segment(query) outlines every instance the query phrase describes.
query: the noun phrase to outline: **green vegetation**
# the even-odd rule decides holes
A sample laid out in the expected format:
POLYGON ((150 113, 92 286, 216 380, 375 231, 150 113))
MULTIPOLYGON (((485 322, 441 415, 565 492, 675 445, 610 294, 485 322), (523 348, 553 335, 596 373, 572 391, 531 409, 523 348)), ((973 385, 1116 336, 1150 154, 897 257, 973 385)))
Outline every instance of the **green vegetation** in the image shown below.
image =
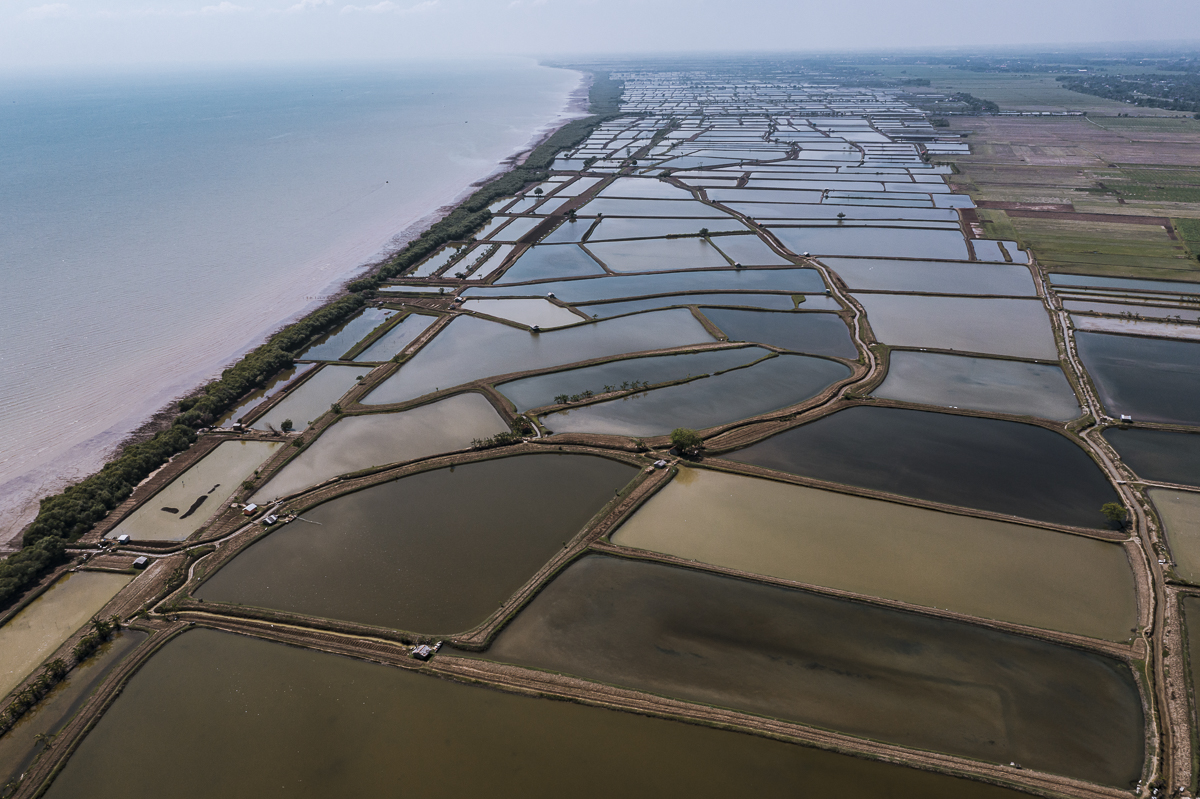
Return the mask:
MULTIPOLYGON (((651 386, 647 381, 623 381, 619 387, 614 385, 605 385, 603 388, 603 393, 610 393, 618 390, 629 391, 637 391, 645 389, 651 386)), ((554 400, 555 404, 566 404, 573 403, 592 398, 596 393, 589 389, 579 393, 570 395, 564 393, 555 396, 554 400)))
POLYGON ((0 714, 0 736, 8 731, 57 684, 65 677, 69 670, 66 664, 60 659, 55 659, 45 665, 41 674, 28 686, 17 694, 9 705, 0 714))
POLYGON ((1066 89, 1142 107, 1149 107, 1188 112, 1200 112, 1200 74, 1186 72, 1169 75, 1151 73, 1129 74, 1094 74, 1062 76, 1056 78, 1066 89))
POLYGON ((92 619, 93 630, 78 641, 72 651, 73 656, 77 663, 84 661, 93 654, 104 643, 110 640, 120 629, 120 619, 114 615, 109 620, 104 620, 97 617, 92 619))
POLYGON ((32 545, 27 546, 0 562, 0 607, 2 607, 22 590, 40 578, 44 573, 64 560, 65 544, 60 538, 48 537, 32 545))
POLYGON ((673 430, 670 435, 670 441, 673 447, 684 453, 693 452, 703 447, 703 439, 695 430, 680 427, 673 430))
POLYGON ((520 443, 521 437, 518 433, 510 431, 505 431, 484 439, 473 439, 471 443, 472 449, 486 449, 520 443))
POLYGON ((1123 527, 1128 517, 1128 513, 1126 509, 1122 504, 1113 502, 1102 504, 1101 511, 1109 523, 1118 527, 1123 527))
POLYGON ((1172 223, 1179 238, 1192 256, 1200 260, 1200 219, 1173 219, 1172 223))
POLYGON ((280 425, 281 430, 286 433, 287 432, 291 432, 294 427, 293 421, 290 419, 285 419, 280 425))

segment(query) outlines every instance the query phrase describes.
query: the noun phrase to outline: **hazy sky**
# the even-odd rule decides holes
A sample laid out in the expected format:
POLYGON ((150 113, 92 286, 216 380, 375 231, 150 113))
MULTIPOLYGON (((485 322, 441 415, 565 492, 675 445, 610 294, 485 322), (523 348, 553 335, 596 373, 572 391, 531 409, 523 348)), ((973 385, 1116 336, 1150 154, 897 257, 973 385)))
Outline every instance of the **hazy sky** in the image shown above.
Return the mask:
POLYGON ((499 53, 542 55, 582 53, 738 50, 813 50, 1170 40, 1200 40, 1200 3, 1195 0, 1012 0, 1003 3, 941 2, 771 0, 331 0, 0 0, 0 68, 116 63, 270 61, 480 55, 499 53))

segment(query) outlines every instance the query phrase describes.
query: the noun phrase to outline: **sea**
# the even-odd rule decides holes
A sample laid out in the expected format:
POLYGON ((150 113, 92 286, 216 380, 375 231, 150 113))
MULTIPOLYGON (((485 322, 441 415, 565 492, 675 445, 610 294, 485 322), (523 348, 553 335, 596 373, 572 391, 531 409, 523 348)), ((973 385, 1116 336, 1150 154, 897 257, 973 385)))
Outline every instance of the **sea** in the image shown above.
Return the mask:
POLYGON ((434 62, 14 75, 0 78, 0 546, 33 518, 39 498, 95 471, 117 445, 170 401, 218 373, 280 326, 318 305, 344 282, 431 223, 435 214, 554 126, 578 114, 570 101, 583 76, 518 58, 434 62))

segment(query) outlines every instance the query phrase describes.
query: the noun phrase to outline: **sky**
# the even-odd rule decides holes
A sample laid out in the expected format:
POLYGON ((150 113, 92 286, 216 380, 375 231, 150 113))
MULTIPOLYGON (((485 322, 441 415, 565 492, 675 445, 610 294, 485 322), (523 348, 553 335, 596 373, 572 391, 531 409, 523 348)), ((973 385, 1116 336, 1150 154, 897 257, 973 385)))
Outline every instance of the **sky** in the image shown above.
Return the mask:
POLYGON ((106 65, 279 62, 478 56, 509 54, 568 57, 576 54, 747 51, 807 52, 909 48, 952 48, 1169 40, 1200 42, 1200 1, 1185 0, 1012 0, 998 5, 964 2, 904 3, 893 0, 861 0, 851 3, 828 0, 429 0, 35 0, 0 0, 0 70, 106 65))

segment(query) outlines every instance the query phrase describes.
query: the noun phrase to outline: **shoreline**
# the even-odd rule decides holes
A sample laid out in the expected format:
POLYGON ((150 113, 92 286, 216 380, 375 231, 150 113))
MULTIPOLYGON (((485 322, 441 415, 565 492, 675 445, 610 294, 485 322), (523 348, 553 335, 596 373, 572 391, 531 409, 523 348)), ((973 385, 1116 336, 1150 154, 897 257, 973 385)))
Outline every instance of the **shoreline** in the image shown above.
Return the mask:
POLYGON ((158 393, 175 392, 174 396, 145 413, 132 413, 127 417, 141 418, 123 432, 119 428, 128 426, 120 423, 74 445, 52 460, 0 484, 7 496, 0 500, 0 521, 6 526, 0 530, 0 559, 19 550, 23 534, 36 517, 41 499, 53 495, 101 470, 131 445, 146 441, 168 428, 179 411, 180 401, 200 394, 209 383, 255 348, 298 319, 345 296, 348 284, 381 265, 454 210, 481 186, 521 165, 531 152, 566 124, 587 115, 588 95, 593 75, 568 69, 579 75, 575 87, 568 92, 558 113, 548 121, 533 130, 526 142, 494 164, 490 170, 462 188, 451 200, 414 219, 390 236, 383 246, 357 264, 347 266, 323 288, 318 297, 265 327, 219 361, 210 373, 193 383, 194 376, 184 375, 179 382, 192 384, 180 390, 166 387, 158 393))

